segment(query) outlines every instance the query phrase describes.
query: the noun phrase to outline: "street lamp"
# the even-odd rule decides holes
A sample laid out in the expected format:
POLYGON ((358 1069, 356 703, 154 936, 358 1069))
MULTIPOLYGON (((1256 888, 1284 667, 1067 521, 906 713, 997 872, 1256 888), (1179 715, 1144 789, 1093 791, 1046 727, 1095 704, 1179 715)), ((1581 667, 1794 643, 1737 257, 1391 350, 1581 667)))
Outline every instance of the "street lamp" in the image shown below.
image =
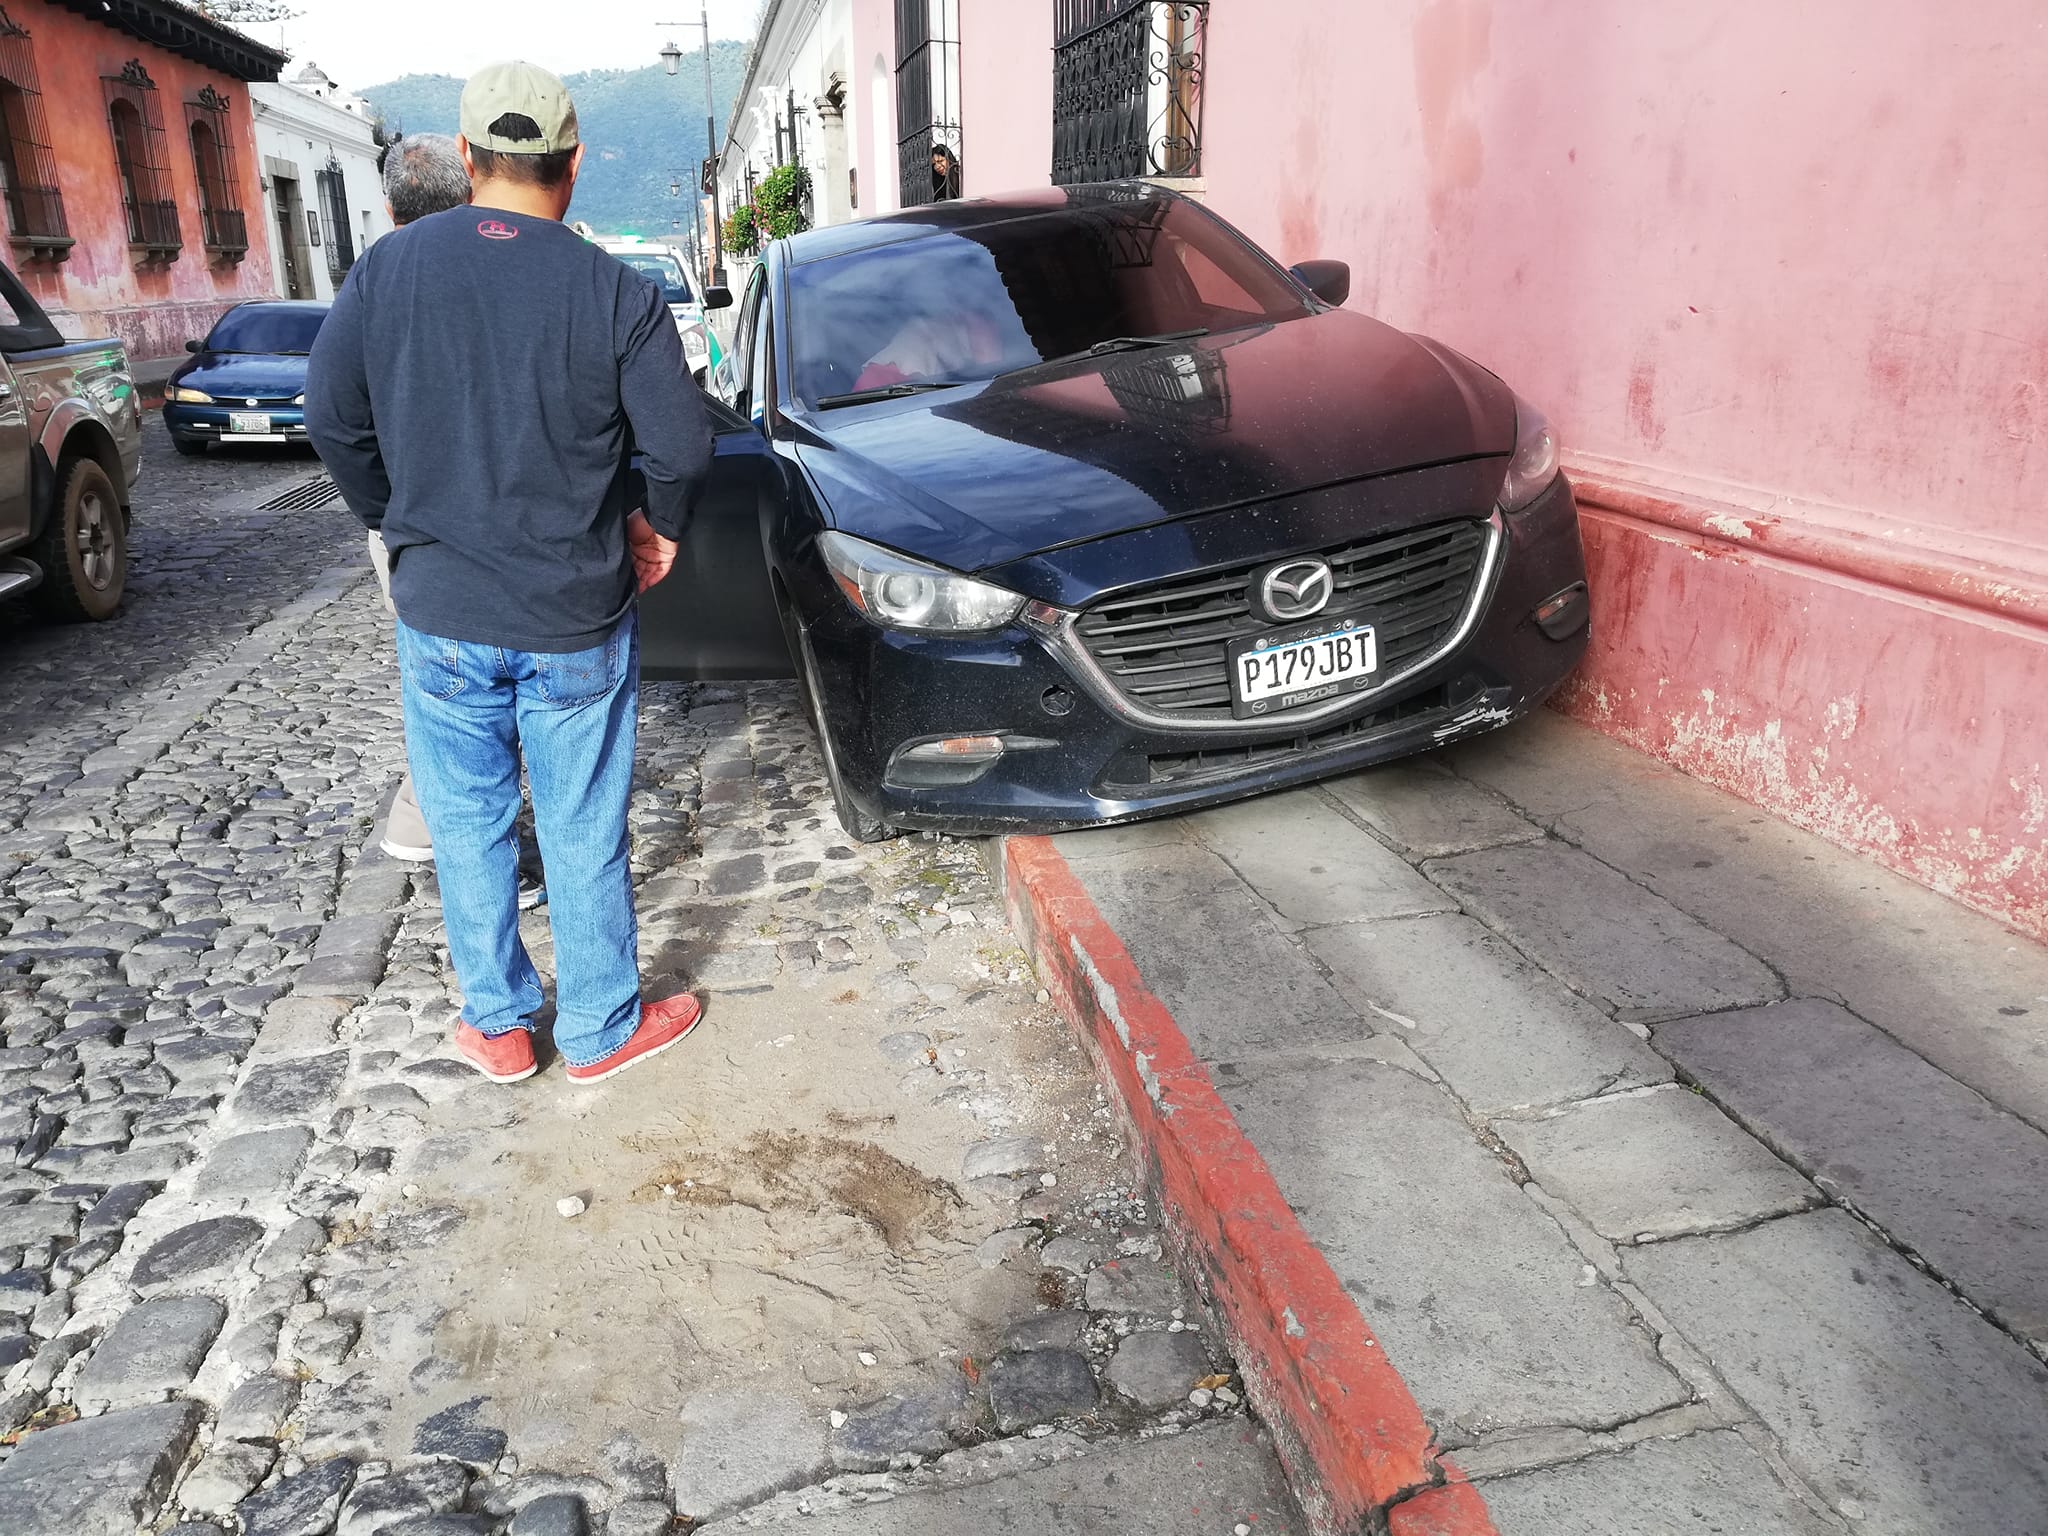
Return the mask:
MULTIPOLYGON (((706 137, 707 163, 710 168, 710 193, 712 200, 712 266, 707 281, 709 286, 723 287, 726 282, 722 250, 722 224, 716 175, 718 155, 712 87, 708 9, 700 8, 700 20, 696 23, 663 23, 664 26, 694 26, 701 29, 707 122, 706 137)), ((658 52, 669 76, 676 76, 683 51, 670 38, 658 52)))

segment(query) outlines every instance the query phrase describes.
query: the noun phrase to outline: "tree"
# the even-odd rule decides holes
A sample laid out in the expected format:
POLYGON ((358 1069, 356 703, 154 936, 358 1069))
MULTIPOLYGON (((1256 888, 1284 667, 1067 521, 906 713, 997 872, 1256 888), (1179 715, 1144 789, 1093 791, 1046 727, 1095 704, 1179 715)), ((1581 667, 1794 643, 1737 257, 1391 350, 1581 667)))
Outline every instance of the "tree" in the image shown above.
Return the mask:
POLYGON ((279 0, 195 0, 196 8, 212 20, 237 27, 285 21, 302 13, 279 0))

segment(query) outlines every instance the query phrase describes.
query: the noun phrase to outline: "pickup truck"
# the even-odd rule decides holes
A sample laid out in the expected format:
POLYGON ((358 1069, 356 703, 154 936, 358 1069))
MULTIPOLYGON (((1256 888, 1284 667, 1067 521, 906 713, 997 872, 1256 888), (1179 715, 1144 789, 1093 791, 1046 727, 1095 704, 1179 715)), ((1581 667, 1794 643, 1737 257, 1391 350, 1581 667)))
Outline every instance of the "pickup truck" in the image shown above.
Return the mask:
POLYGON ((142 407, 124 347, 114 338, 67 343, 14 273, 0 265, 0 457, 0 601, 24 596, 48 617, 70 621, 110 619, 120 604, 126 582, 130 490, 140 470, 142 407))

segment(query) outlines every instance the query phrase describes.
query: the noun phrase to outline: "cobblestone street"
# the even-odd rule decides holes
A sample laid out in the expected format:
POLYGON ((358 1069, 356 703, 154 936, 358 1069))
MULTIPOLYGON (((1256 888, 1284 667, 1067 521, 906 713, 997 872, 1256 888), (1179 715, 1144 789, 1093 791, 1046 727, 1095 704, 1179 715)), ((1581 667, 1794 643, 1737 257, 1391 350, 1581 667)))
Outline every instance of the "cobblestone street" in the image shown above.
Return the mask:
MULTIPOLYGON (((794 694, 782 688, 646 687, 632 818, 648 991, 702 990, 708 1024, 679 1051, 599 1091, 573 1089, 544 1049, 540 1075, 511 1089, 487 1085, 447 1051, 457 1007, 432 876, 377 853, 371 830, 403 760, 389 631, 353 520, 338 504, 271 512, 260 504, 319 473, 310 457, 176 459, 153 420, 137 497, 128 606, 113 623, 60 630, 0 616, 0 1433, 0 1530, 11 1536, 214 1536, 655 1535, 696 1521, 724 1531, 796 1519, 826 1530, 1101 1529, 1289 1532, 1299 1520, 1201 1296, 1173 1273, 1089 1064, 1028 973, 977 849, 928 839, 854 848, 841 841, 794 694)), ((546 907, 527 917, 528 945, 548 969, 546 907)))

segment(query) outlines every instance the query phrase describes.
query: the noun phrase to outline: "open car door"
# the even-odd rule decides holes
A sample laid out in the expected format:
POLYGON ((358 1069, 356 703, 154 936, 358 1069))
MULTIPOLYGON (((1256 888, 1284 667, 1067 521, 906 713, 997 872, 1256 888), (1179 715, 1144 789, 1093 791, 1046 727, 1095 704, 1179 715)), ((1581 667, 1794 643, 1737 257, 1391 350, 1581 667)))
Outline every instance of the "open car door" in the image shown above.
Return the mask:
POLYGON ((769 578, 765 544, 766 529, 778 519, 785 490, 784 470, 761 432, 708 394, 704 400, 714 434, 711 476, 667 578, 641 596, 641 676, 650 680, 751 680, 789 678, 795 673, 769 578))

